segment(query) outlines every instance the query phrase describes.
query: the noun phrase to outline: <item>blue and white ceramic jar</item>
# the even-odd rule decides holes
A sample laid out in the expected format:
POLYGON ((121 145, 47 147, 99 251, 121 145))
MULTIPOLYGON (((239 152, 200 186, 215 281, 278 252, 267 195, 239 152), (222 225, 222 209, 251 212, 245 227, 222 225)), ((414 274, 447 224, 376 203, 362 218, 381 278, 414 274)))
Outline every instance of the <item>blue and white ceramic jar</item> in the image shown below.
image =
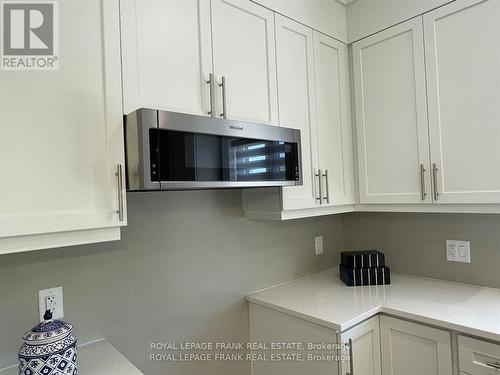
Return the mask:
POLYGON ((73 334, 73 326, 61 320, 52 320, 52 316, 49 311, 44 317, 45 321, 39 324, 32 329, 24 334, 23 339, 24 342, 19 351, 19 375, 74 375, 78 374, 77 363, 77 341, 73 334))

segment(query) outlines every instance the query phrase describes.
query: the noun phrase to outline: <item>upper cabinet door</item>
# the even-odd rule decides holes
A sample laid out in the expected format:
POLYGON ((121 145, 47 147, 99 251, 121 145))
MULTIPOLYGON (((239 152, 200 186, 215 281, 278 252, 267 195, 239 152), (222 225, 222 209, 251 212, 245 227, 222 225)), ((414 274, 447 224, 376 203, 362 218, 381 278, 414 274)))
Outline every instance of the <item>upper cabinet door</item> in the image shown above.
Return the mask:
MULTIPOLYGON (((125 211, 121 222, 117 211, 126 196, 122 188, 125 180, 118 181, 116 174, 118 165, 124 166, 120 60, 119 7, 118 1, 109 0, 59 1, 59 69, 50 71, 20 71, 0 70, 0 111, 1 115, 0 164, 0 253, 47 247, 42 244, 45 237, 35 243, 28 238, 38 235, 78 230, 80 239, 74 242, 83 242, 84 231, 115 227, 126 224, 125 211), (17 248, 11 246, 22 236, 26 236, 29 243, 17 248)), ((55 239, 49 243, 51 247, 74 243, 66 238, 59 242, 55 239)))
POLYGON ((207 115, 210 110, 210 91, 207 82, 212 71, 212 60, 210 14, 210 0, 121 0, 122 57, 124 110, 126 114, 142 107, 174 111, 202 115, 207 115))
POLYGON ((319 165, 322 172, 322 188, 324 203, 331 205, 351 204, 355 203, 356 197, 354 169, 353 140, 350 101, 348 47, 344 44, 319 32, 314 32, 314 58, 316 97, 317 128, 318 136, 319 165))
POLYGON ((500 0, 460 0, 424 15, 431 144, 431 155, 437 169, 435 183, 438 203, 500 203, 500 150, 500 29, 498 24, 500 15, 500 0))
MULTIPOLYGON (((226 113, 228 119, 248 121, 278 125, 277 108, 276 68, 274 26, 274 17, 273 12, 247 0, 212 0, 212 21, 213 39, 214 71, 220 85, 225 77, 225 86, 218 91, 221 98, 221 92, 225 90, 226 102, 226 108, 219 104, 219 114, 226 113)), ((218 102, 223 103, 222 97, 218 102)))
POLYGON ((422 22, 420 17, 396 26, 353 44, 353 54, 356 118, 360 199, 360 203, 431 203, 429 150, 422 22))
POLYGON ((320 180, 314 176, 318 165, 317 154, 314 74, 314 62, 313 31, 307 27, 276 14, 277 65, 278 70, 279 108, 280 126, 295 128, 301 130, 301 145, 303 186, 283 188, 283 209, 288 210, 315 207, 318 203, 316 189, 320 180))

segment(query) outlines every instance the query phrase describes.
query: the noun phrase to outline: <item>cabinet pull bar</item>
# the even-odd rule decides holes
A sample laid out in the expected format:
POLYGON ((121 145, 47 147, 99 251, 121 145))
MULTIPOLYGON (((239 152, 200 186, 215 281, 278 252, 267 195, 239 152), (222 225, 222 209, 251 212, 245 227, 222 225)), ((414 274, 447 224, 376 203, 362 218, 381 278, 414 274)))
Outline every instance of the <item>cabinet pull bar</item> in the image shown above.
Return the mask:
POLYGON ((218 86, 222 88, 222 113, 220 116, 225 119, 227 118, 227 99, 226 84, 226 80, 225 76, 222 76, 222 81, 220 85, 218 86))
POLYGON ((117 176, 118 182, 118 210, 115 212, 118 213, 119 219, 119 221, 124 221, 124 208, 123 187, 123 174, 122 165, 120 164, 118 165, 117 166, 117 171, 115 175, 117 176))
POLYGON ((421 200, 424 201, 426 200, 427 192, 426 194, 425 178, 425 174, 426 170, 424 166, 424 164, 420 164, 420 174, 421 192, 421 200))
POLYGON ((317 174, 316 172, 314 176, 318 178, 318 184, 319 196, 315 198, 321 205, 323 202, 322 190, 321 183, 321 179, 322 175, 321 173, 321 169, 319 169, 317 174))
POLYGON ((485 364, 490 367, 497 369, 500 369, 500 363, 498 362, 486 362, 485 364))
POLYGON ((345 375, 354 375, 354 371, 353 354, 353 343, 352 339, 349 339, 349 373, 345 375))
POLYGON ((438 179, 438 169, 436 163, 433 163, 433 185, 434 195, 434 199, 436 202, 439 198, 438 185, 437 177, 438 179))
POLYGON ((208 81, 205 82, 210 85, 209 86, 209 90, 210 104, 210 109, 207 113, 212 116, 210 117, 214 117, 216 116, 215 89, 215 85, 214 74, 210 72, 208 81))
POLYGON ((324 178, 325 176, 325 180, 326 186, 325 184, 326 192, 326 197, 322 198, 329 204, 330 203, 329 196, 329 178, 328 171, 326 168, 323 175, 324 178))

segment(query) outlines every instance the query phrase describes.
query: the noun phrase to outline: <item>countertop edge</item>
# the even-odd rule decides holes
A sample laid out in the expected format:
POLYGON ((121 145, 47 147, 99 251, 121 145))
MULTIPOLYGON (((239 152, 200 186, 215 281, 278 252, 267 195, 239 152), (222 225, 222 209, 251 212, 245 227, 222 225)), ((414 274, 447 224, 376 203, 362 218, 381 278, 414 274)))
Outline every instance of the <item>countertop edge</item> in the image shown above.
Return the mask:
POLYGON ((340 332, 342 329, 341 325, 329 321, 323 320, 325 319, 316 318, 310 315, 298 312, 298 311, 282 307, 275 304, 270 303, 260 300, 252 298, 251 295, 245 297, 248 302, 256 304, 277 311, 284 313, 288 315, 308 321, 340 332))
MULTIPOLYGON (((257 297, 259 293, 304 279, 309 277, 301 277, 301 278, 283 283, 267 288, 247 294, 245 298, 247 302, 257 304, 282 313, 298 318, 329 328, 333 329, 338 332, 342 333, 367 320, 378 314, 388 315, 407 320, 463 334, 482 338, 493 341, 500 342, 500 334, 478 328, 471 326, 467 326, 452 322, 393 308, 382 305, 376 306, 344 322, 336 322, 323 319, 289 308, 281 306, 271 302, 265 301, 257 297)), ((431 278, 407 274, 400 274, 406 277, 421 279, 451 284, 472 286, 484 289, 499 290, 494 288, 431 278)), ((313 277, 326 272, 336 271, 336 268, 324 271, 308 276, 313 277)))

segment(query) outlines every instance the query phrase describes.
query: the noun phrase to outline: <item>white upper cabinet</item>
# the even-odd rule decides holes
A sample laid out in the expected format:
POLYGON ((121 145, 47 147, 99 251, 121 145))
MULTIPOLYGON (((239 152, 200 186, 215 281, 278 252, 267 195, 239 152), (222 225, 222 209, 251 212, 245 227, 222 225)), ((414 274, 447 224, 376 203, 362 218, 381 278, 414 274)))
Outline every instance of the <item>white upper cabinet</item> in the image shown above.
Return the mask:
POLYGON ((208 115, 210 108, 210 91, 207 82, 212 71, 212 58, 210 12, 210 0, 121 0, 122 61, 123 77, 123 92, 124 110, 126 114, 143 107, 202 115, 208 115))
POLYGON ((279 126, 295 128, 301 130, 301 148, 303 185, 279 189, 280 195, 264 189, 243 191, 243 204, 246 215, 250 217, 287 219, 351 211, 356 199, 353 140, 350 103, 348 49, 347 45, 276 13, 276 46, 279 112, 279 126))
POLYGON ((436 165, 437 203, 500 203, 500 154, 499 150, 500 138, 500 0, 460 0, 424 15, 428 94, 432 160, 436 165))
POLYGON ((391 28, 353 44, 353 56, 358 163, 360 203, 433 203, 430 187, 430 171, 424 53, 421 17, 417 18, 391 28))
POLYGON ((0 254, 11 252, 115 239, 119 239, 119 226, 126 224, 124 178, 119 181, 116 175, 118 166, 124 166, 120 60, 119 11, 118 1, 109 0, 59 1, 59 69, 51 71, 18 71, 0 70, 0 111, 2 119, 0 129, 0 254), (122 206, 122 221, 116 211, 122 206))
POLYGON ((354 166, 353 133, 352 129, 350 100, 348 46, 319 32, 314 32, 314 62, 316 97, 317 131, 319 162, 319 167, 323 176, 321 181, 324 204, 331 205, 354 204, 356 199, 356 192, 354 166))
POLYGON ((214 72, 220 85, 224 76, 225 86, 220 87, 218 105, 219 114, 225 113, 227 118, 231 119, 278 125, 275 46, 274 27, 274 15, 272 11, 246 0, 212 0, 212 25, 214 72), (225 94, 226 108, 222 105, 225 94))
POLYGON ((380 334, 379 317, 376 316, 341 334, 343 344, 352 344, 352 356, 348 362, 342 362, 342 375, 362 374, 363 375, 381 375, 381 359, 380 334))
POLYGON ((280 126, 295 128, 301 130, 301 146, 303 186, 283 188, 283 209, 297 209, 315 207, 319 201, 316 190, 319 182, 315 175, 318 165, 315 94, 314 79, 314 62, 313 31, 307 27, 276 14, 277 65, 278 69, 279 110, 280 126))
POLYGON ((383 375, 452 375, 452 360, 450 332, 385 316, 381 316, 380 320, 382 371, 383 375))

